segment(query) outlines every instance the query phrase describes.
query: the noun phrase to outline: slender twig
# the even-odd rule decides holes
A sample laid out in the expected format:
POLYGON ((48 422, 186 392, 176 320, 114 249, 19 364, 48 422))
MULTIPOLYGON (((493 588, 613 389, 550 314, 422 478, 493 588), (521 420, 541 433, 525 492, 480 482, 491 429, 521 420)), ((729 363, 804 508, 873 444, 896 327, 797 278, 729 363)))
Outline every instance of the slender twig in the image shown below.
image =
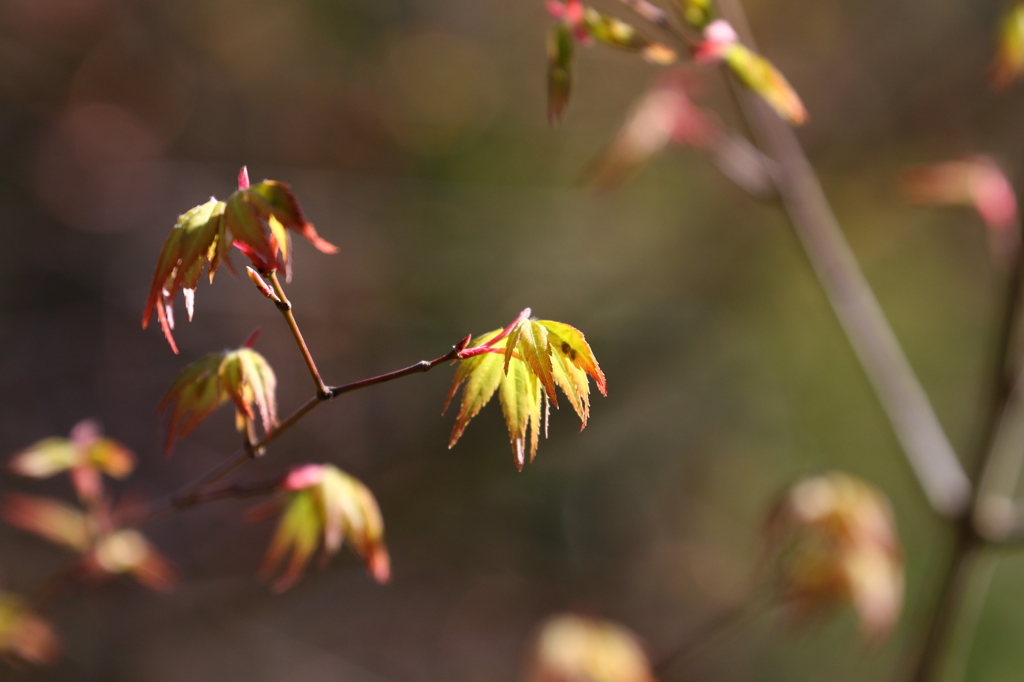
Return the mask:
POLYGON ((278 299, 275 304, 281 312, 297 344, 309 371, 315 384, 318 396, 327 396, 327 387, 320 375, 313 358, 305 341, 294 316, 291 303, 287 297, 279 281, 276 271, 270 271, 267 276, 278 299))
MULTIPOLYGON (((775 177, 781 206, 803 246, 810 262, 874 390, 933 509, 942 516, 956 519, 967 509, 971 494, 971 483, 935 414, 927 395, 919 383, 839 226, 817 177, 793 131, 760 99, 745 89, 739 93, 742 114, 750 123, 762 148, 779 166, 775 177)), ((740 30, 747 24, 739 1, 720 2, 723 15, 740 30)))
POLYGON ((350 392, 405 377, 417 373, 427 372, 438 365, 458 359, 461 349, 456 345, 450 352, 431 361, 421 361, 402 369, 393 372, 339 386, 329 388, 328 392, 332 398, 350 392))

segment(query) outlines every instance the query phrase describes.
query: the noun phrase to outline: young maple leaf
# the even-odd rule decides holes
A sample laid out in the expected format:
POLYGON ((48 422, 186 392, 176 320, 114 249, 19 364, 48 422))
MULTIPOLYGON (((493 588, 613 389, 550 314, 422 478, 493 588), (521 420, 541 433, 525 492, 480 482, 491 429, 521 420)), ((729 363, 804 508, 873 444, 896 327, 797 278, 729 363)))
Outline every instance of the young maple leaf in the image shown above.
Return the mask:
POLYGON ((777 114, 792 125, 799 126, 807 121, 808 114, 801 100, 789 83, 770 61, 739 42, 738 36, 732 26, 725 20, 716 20, 705 27, 702 41, 693 55, 698 63, 715 63, 723 61, 744 86, 755 92, 773 108, 777 114))
POLYGON ((880 641, 889 634, 899 618, 903 594, 903 561, 891 508, 884 494, 865 481, 843 473, 832 472, 802 480, 791 487, 771 512, 766 526, 769 550, 775 562, 777 585, 782 600, 804 619, 845 603, 851 605, 857 613, 864 636, 871 641, 880 641))
POLYGON ((129 449, 114 439, 102 437, 98 424, 91 420, 83 420, 74 426, 69 438, 52 437, 41 440, 13 456, 8 465, 11 472, 26 477, 44 479, 68 470, 80 499, 97 500, 102 490, 101 473, 119 479, 126 477, 134 468, 135 458, 129 449))
POLYGON ((52 627, 46 620, 32 612, 24 598, 7 592, 0 592, 0 655, 15 657, 31 664, 42 665, 54 662, 59 652, 59 644, 52 627))
POLYGON ((260 570, 261 577, 269 578, 288 553, 292 555, 284 570, 273 583, 273 591, 280 592, 287 590, 297 582, 318 546, 322 546, 322 556, 324 560, 338 552, 344 541, 360 555, 375 579, 381 584, 390 580, 390 559, 383 540, 384 527, 379 507, 372 493, 360 481, 329 464, 311 464, 292 469, 280 486, 281 499, 255 509, 251 515, 256 518, 280 511, 282 516, 260 570))
POLYGON ((193 314, 194 291, 207 264, 211 284, 220 263, 226 263, 231 269, 228 253, 232 245, 238 248, 262 271, 283 270, 288 275, 290 264, 290 230, 299 234, 324 253, 336 253, 338 248, 319 237, 312 223, 308 222, 288 185, 268 179, 250 187, 247 170, 243 167, 239 175, 238 190, 224 201, 213 199, 182 214, 161 250, 142 320, 142 327, 146 328, 155 310, 165 336, 173 351, 178 352, 171 332, 174 326, 173 301, 179 291, 183 292, 189 320, 193 314))
POLYGON ((159 412, 171 407, 164 455, 169 455, 175 441, 188 435, 205 419, 228 400, 232 400, 236 408, 236 424, 240 432, 255 420, 258 410, 265 434, 270 432, 277 425, 276 402, 276 377, 270 365, 262 355, 246 345, 239 349, 209 354, 186 367, 172 385, 158 407, 159 412))
POLYGON ((997 53, 990 69, 992 87, 999 89, 1006 89, 1024 70, 1024 1, 1020 0, 1014 2, 1001 21, 997 53))
POLYGON ((602 395, 606 395, 606 380, 583 334, 571 326, 555 321, 530 319, 530 309, 525 309, 509 327, 493 331, 476 338, 460 355, 461 361, 446 399, 445 411, 463 382, 465 387, 459 412, 449 440, 449 449, 456 444, 468 424, 490 400, 498 392, 510 439, 517 469, 521 471, 525 462, 526 440, 530 436, 530 462, 534 459, 538 445, 542 413, 542 399, 545 404, 543 411, 544 430, 547 431, 548 402, 558 407, 555 386, 562 390, 585 427, 589 417, 589 375, 602 395))
POLYGON ((559 615, 551 618, 543 625, 536 639, 525 680, 529 682, 656 682, 648 657, 635 635, 625 628, 612 622, 572 615, 559 615))

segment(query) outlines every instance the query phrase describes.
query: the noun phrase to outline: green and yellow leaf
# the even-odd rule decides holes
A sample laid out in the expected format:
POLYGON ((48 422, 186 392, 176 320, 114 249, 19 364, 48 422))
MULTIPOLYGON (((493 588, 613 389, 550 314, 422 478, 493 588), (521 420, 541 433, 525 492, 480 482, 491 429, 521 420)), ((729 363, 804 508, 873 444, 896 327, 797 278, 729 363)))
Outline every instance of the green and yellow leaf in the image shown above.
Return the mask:
POLYGON ((359 554, 376 580, 384 584, 390 577, 390 560, 383 540, 384 526, 379 507, 371 492, 359 481, 329 464, 318 465, 312 464, 293 469, 280 485, 281 500, 274 505, 283 507, 283 513, 260 570, 261 577, 269 578, 286 557, 290 556, 284 569, 272 584, 276 592, 285 591, 298 581, 317 549, 321 545, 324 557, 336 554, 345 541, 359 554))
POLYGON ((523 468, 528 450, 530 462, 535 458, 541 429, 547 430, 548 403, 558 406, 555 387, 563 391, 585 428, 589 415, 589 378, 594 380, 602 395, 606 394, 606 380, 583 334, 569 325, 549 320, 531 320, 528 308, 511 326, 476 337, 465 350, 447 397, 445 409, 464 384, 461 406, 449 442, 449 448, 457 443, 468 424, 497 392, 507 427, 517 470, 523 468))

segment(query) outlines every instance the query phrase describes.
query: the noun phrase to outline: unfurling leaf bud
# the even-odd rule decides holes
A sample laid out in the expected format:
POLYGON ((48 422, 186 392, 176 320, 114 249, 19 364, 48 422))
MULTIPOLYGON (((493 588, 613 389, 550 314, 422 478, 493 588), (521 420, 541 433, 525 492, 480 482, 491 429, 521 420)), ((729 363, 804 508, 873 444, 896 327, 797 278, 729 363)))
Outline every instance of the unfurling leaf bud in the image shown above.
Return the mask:
POLYGON ((530 659, 525 682, 655 682, 647 656, 638 640, 630 631, 612 622, 570 615, 560 615, 551 618, 543 625, 536 639, 530 659))
POLYGON ((770 61, 740 43, 733 27, 726 20, 715 20, 704 29, 703 40, 694 53, 695 60, 700 63, 712 63, 723 61, 742 84, 757 94, 775 110, 777 114, 792 125, 799 126, 806 122, 808 115, 801 100, 789 83, 770 61))
POLYGON ((383 540, 384 529, 382 516, 374 496, 361 482, 329 464, 311 464, 292 469, 280 486, 280 499, 272 503, 274 510, 282 510, 281 520, 259 571, 264 578, 269 578, 289 552, 292 556, 283 572, 273 583, 274 592, 285 591, 297 582, 319 545, 325 558, 338 552, 344 541, 360 555, 375 579, 382 584, 390 580, 390 559, 383 540))
POLYGON ((247 273, 250 279, 256 286, 261 293, 267 298, 279 304, 281 300, 273 290, 251 266, 246 266, 247 273))
POLYGON ((889 634, 899 618, 903 595, 903 563, 891 508, 885 496, 873 486, 850 475, 835 472, 802 480, 791 487, 773 510, 766 526, 769 550, 776 570, 777 586, 781 600, 803 618, 826 612, 843 603, 852 606, 858 615, 862 631, 867 639, 878 642, 889 634))

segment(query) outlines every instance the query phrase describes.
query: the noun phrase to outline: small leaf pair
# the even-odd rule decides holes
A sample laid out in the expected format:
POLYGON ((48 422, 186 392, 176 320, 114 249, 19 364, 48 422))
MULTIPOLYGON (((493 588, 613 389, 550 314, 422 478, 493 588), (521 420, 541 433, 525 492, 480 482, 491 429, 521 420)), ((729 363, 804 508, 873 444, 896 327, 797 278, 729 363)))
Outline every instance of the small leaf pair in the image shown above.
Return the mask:
POLYGON ((238 190, 225 201, 213 199, 182 214, 161 250, 142 320, 145 329, 155 311, 168 342, 174 352, 179 352, 171 334, 174 326, 173 301, 179 291, 183 291, 189 320, 193 314, 194 291, 205 267, 209 264, 209 278, 211 283, 220 264, 225 263, 231 268, 228 253, 232 245, 238 248, 262 271, 284 270, 288 274, 290 265, 290 231, 297 233, 325 253, 335 253, 338 248, 319 237, 312 223, 308 222, 287 184, 267 179, 250 187, 247 171, 244 167, 239 175, 238 190))
POLYGON ((390 580, 390 560, 383 538, 384 530, 382 517, 374 496, 360 481, 329 464, 310 464, 292 470, 279 487, 279 499, 256 508, 251 515, 256 519, 280 511, 282 516, 260 570, 263 578, 269 578, 290 552, 291 556, 284 570, 273 583, 274 592, 284 592, 298 581, 319 546, 324 560, 338 552, 343 542, 349 544, 362 558, 373 577, 382 584, 390 580))
POLYGON ((83 420, 73 427, 69 438, 53 437, 42 440, 13 456, 8 465, 12 473, 31 478, 43 479, 68 471, 79 497, 84 500, 98 500, 102 493, 102 473, 121 480, 134 469, 135 459, 131 451, 118 441, 102 436, 98 425, 93 420, 83 420))
POLYGON ((82 566, 87 576, 98 579, 111 575, 129 574, 142 584, 155 590, 164 591, 171 589, 177 582, 176 572, 141 534, 131 529, 104 529, 98 519, 60 501, 19 494, 11 494, 4 497, 0 511, 8 523, 82 555, 82 566))
POLYGON ((883 494, 867 482, 843 473, 834 472, 802 480, 791 487, 772 511, 767 524, 768 545, 775 563, 777 583, 783 601, 804 619, 829 610, 842 603, 850 604, 858 615, 862 631, 867 639, 878 642, 888 635, 898 620, 903 599, 903 563, 891 507, 883 494))
MULTIPOLYGON (((276 401, 276 377, 271 367, 264 357, 247 345, 235 350, 209 354, 188 366, 174 382, 159 405, 158 410, 171 409, 164 454, 169 454, 175 441, 188 435, 205 419, 228 400, 233 401, 236 409, 236 425, 240 431, 249 430, 258 412, 265 433, 269 433, 277 424, 276 401)), ((251 439, 251 429, 248 434, 251 439)))
POLYGON ((575 43, 587 45, 594 41, 638 54, 648 62, 660 65, 669 65, 677 60, 677 53, 670 48, 645 36, 630 24, 583 5, 581 0, 547 0, 547 11, 560 22, 550 30, 548 38, 548 117, 551 124, 561 120, 570 97, 573 79, 573 64, 575 43))
POLYGON ((793 125, 799 126, 806 122, 808 115, 802 101, 785 78, 770 61, 739 42, 738 36, 732 26, 725 20, 716 20, 704 28, 702 41, 693 54, 698 63, 712 63, 723 62, 742 84, 764 99, 783 119, 793 125))
POLYGON ((525 678, 525 682, 654 682, 654 676, 647 656, 637 638, 628 630, 612 622, 570 615, 560 615, 551 618, 543 625, 536 640, 525 678))
POLYGON ((606 379, 581 331, 560 322, 530 319, 530 309, 525 309, 509 327, 485 334, 473 340, 468 348, 460 353, 461 362, 452 383, 446 402, 445 410, 461 386, 465 382, 460 409, 449 442, 449 448, 456 444, 468 424, 497 392, 508 430, 517 469, 521 470, 525 462, 527 436, 530 441, 530 462, 535 458, 543 413, 544 428, 547 432, 548 402, 558 406, 555 387, 561 388, 585 428, 589 415, 589 377, 593 379, 601 395, 606 395, 606 379))

